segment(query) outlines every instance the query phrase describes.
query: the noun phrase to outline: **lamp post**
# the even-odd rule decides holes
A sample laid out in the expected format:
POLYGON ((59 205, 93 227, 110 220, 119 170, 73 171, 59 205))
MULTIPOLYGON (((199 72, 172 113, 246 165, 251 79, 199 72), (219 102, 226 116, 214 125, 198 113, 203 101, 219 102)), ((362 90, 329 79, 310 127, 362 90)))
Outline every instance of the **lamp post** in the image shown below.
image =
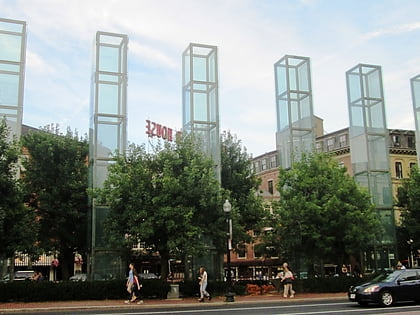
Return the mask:
POLYGON ((226 295, 226 302, 234 302, 234 293, 232 293, 232 284, 230 260, 230 252, 232 248, 231 241, 232 243, 232 222, 230 214, 231 214, 231 206, 230 202, 226 199, 224 205, 223 204, 223 209, 226 215, 227 229, 227 243, 226 241, 227 247, 227 286, 228 284, 226 295))

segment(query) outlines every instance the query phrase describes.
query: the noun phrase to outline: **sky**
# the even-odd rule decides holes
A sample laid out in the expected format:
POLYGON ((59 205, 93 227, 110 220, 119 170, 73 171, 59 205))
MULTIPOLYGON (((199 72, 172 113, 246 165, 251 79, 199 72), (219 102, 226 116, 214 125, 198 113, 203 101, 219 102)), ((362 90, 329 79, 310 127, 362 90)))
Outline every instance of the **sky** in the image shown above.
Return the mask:
POLYGON ((381 66, 382 70, 387 123, 389 129, 415 129, 409 80, 420 73, 420 1, 414 0, 94 0, 0 0, 0 17, 27 22, 27 45, 23 123, 36 128, 57 123, 64 132, 69 127, 82 135, 89 132, 90 97, 94 42, 96 31, 126 34, 128 38, 128 140, 132 143, 149 145, 154 141, 145 134, 147 119, 177 130, 182 129, 182 53, 191 42, 218 46, 220 131, 226 130, 237 136, 250 155, 257 156, 275 150, 276 117, 274 71, 274 64, 285 55, 310 57, 314 114, 324 120, 324 131, 328 133, 347 127, 349 123, 348 115, 345 72, 361 63, 381 66))

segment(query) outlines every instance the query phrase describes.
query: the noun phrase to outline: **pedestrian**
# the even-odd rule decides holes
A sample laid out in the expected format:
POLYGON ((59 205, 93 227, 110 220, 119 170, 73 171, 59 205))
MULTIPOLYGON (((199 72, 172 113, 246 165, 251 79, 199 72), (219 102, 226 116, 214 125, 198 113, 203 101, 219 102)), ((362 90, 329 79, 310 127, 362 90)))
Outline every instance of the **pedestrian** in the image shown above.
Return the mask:
POLYGON ((202 302, 204 302, 204 299, 206 296, 209 301, 211 300, 211 296, 206 290, 208 280, 208 276, 206 271, 204 267, 202 265, 199 270, 199 275, 198 280, 199 278, 200 292, 200 299, 197 301, 202 302))
POLYGON ((290 294, 290 298, 293 298, 295 293, 295 292, 293 289, 292 283, 294 279, 293 273, 291 271, 288 266, 287 262, 283 263, 283 274, 281 278, 282 279, 281 282, 282 282, 284 287, 283 296, 285 298, 289 297, 289 293, 290 294))
MULTIPOLYGON (((129 294, 129 300, 125 301, 126 304, 133 303, 138 299, 140 295, 139 294, 141 286, 138 275, 133 263, 129 263, 129 275, 126 283, 127 291, 129 294)), ((142 304, 143 302, 144 301, 140 300, 136 303, 138 304, 142 304)))

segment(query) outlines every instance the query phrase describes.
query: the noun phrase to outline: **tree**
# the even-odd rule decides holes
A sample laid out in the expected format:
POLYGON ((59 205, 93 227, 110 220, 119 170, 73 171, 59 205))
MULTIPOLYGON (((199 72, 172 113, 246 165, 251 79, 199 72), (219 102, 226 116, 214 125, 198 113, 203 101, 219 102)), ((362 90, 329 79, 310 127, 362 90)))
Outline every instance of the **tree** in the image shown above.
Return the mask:
POLYGON ((202 153, 188 137, 173 144, 167 143, 162 147, 157 147, 154 153, 146 153, 144 146, 131 145, 126 153, 115 157, 115 163, 110 166, 108 177, 104 184, 103 188, 96 191, 97 200, 110 206, 110 211, 106 223, 110 245, 130 249, 133 244, 140 241, 145 243, 147 247, 160 254, 161 260, 161 277, 166 277, 168 270, 167 262, 169 258, 176 257, 183 258, 187 255, 193 255, 201 253, 203 244, 199 239, 210 239, 217 248, 223 250, 223 219, 221 206, 222 202, 220 186, 214 176, 213 162, 202 153))
POLYGON ((37 232, 34 213, 24 206, 23 199, 23 193, 20 181, 17 177, 18 163, 20 155, 20 148, 17 142, 8 140, 9 132, 5 120, 1 120, 0 123, 0 245, 0 260, 13 257, 16 251, 24 253, 31 253, 31 249, 36 240, 37 232))
POLYGON ((29 133, 22 138, 22 142, 28 151, 29 157, 24 163, 25 170, 24 177, 25 190, 28 197, 28 203, 37 215, 40 228, 40 232, 37 246, 45 252, 58 253, 63 279, 67 279, 72 270, 75 250, 84 251, 86 247, 88 202, 87 194, 88 180, 88 167, 87 163, 88 149, 87 139, 80 139, 68 129, 66 134, 62 134, 59 129, 45 129, 41 131, 29 133))
POLYGON ((280 244, 282 252, 285 258, 299 260, 301 252, 311 262, 319 262, 322 267, 324 261, 343 263, 349 255, 358 254, 372 244, 374 237, 379 231, 379 222, 372 205, 368 193, 357 185, 354 179, 347 174, 345 168, 339 166, 335 160, 323 153, 303 154, 300 161, 294 163, 291 169, 280 169, 279 176, 278 190, 280 194, 280 200, 275 209, 275 216, 274 231, 270 241, 277 240, 280 244))
POLYGON ((221 136, 221 186, 230 193, 230 202, 234 205, 235 217, 233 221, 236 227, 233 234, 234 238, 236 242, 249 241, 249 235, 246 233, 251 230, 260 228, 265 216, 265 212, 263 206, 261 197, 257 196, 258 187, 261 181, 254 173, 252 167, 252 159, 247 153, 246 148, 242 148, 241 141, 239 140, 229 132, 224 132, 221 136))
POLYGON ((398 190, 397 195, 397 204, 401 209, 401 226, 399 229, 398 237, 399 235, 398 241, 400 249, 408 253, 414 249, 420 249, 420 169, 416 166, 411 169, 410 177, 403 180, 402 185, 398 190))

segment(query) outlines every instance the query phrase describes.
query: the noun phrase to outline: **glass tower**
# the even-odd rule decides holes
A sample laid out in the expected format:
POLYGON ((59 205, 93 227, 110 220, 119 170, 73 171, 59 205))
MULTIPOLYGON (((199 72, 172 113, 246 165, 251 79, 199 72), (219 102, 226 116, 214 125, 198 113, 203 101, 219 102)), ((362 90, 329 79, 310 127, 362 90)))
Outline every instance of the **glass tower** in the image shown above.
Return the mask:
POLYGON ((192 133, 196 140, 200 141, 203 152, 204 152, 214 160, 216 178, 220 181, 220 167, 221 162, 220 143, 219 120, 218 81, 218 70, 217 47, 202 44, 190 43, 183 55, 183 132, 187 134, 192 133))
POLYGON ((417 75, 410 80, 411 84, 411 88, 413 107, 414 114, 415 120, 415 124, 416 132, 415 130, 416 148, 417 153, 418 151, 417 157, 418 165, 420 165, 420 111, 420 75, 417 75))
MULTIPOLYGON (((108 174, 107 168, 113 162, 112 153, 125 153, 127 142, 126 130, 127 126, 127 53, 128 37, 124 35, 97 31, 94 54, 94 67, 92 77, 90 135, 90 188, 101 188, 108 174)), ((108 248, 104 236, 103 223, 109 211, 108 205, 98 204, 94 198, 91 200, 90 233, 91 248, 90 267, 90 276, 92 280, 99 280, 121 278, 124 274, 125 266, 123 266, 119 251, 108 248)))
POLYGON ((314 149, 315 139, 313 115, 312 95, 310 65, 310 61, 308 57, 286 55, 274 64, 276 97, 277 128, 276 139, 276 145, 279 156, 279 163, 282 168, 290 168, 295 160, 299 160, 302 152, 310 152, 314 149))
MULTIPOLYGON (((190 43, 184 52, 182 57, 183 75, 182 88, 183 86, 183 133, 190 134, 194 136, 195 141, 199 141, 203 152, 213 159, 215 176, 221 182, 221 161, 219 119, 218 82, 218 66, 217 47, 202 44, 190 43)), ((209 272, 209 277, 216 278, 222 278, 222 267, 223 257, 218 254, 210 240, 203 240, 207 248, 206 255, 199 257, 192 257, 192 261, 189 265, 191 269, 187 271, 187 276, 192 277, 197 272, 200 265, 206 265, 209 272)))
POLYGON ((23 110, 24 77, 25 71, 26 45, 26 22, 0 18, 0 119, 5 118, 7 124, 10 129, 10 135, 19 138, 21 133, 23 110))
POLYGON ((393 264, 392 260, 395 255, 395 224, 391 180, 389 169, 388 129, 386 123, 381 67, 372 65, 360 64, 346 72, 348 104, 350 124, 349 131, 352 166, 354 177, 358 183, 368 189, 382 224, 383 230, 381 238, 375 242, 372 255, 367 255, 375 261, 366 261, 374 268, 390 268, 393 264))

